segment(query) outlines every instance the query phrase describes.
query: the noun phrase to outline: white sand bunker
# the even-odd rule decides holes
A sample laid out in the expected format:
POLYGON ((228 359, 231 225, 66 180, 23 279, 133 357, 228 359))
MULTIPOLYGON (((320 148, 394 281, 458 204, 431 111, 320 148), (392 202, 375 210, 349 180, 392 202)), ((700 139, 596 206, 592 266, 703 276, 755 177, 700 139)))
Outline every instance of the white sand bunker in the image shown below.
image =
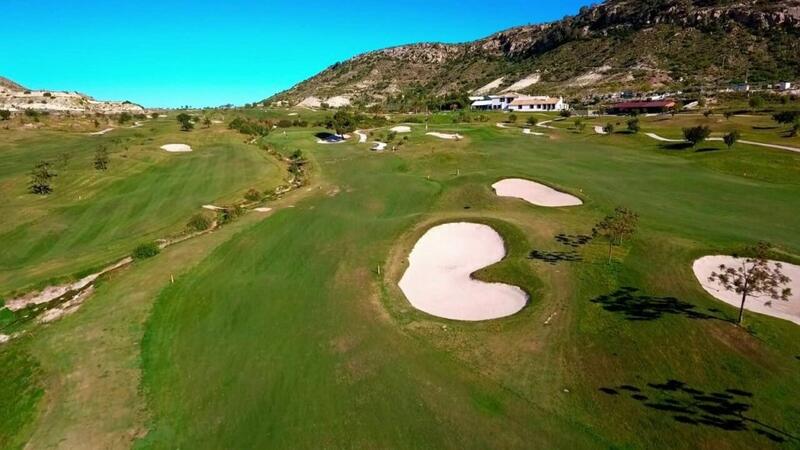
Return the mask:
POLYGON ((495 319, 512 315, 518 312, 525 306, 528 297, 520 287, 499 283, 488 283, 472 279, 471 274, 480 269, 501 261, 505 255, 504 243, 500 235, 489 226, 475 223, 450 223, 431 228, 417 242, 409 257, 409 266, 399 283, 400 288, 414 307, 431 315, 454 320, 475 321, 495 319))
POLYGON ((410 133, 412 129, 408 126, 396 126, 392 128, 389 130, 396 133, 410 133))
POLYGON ((89 133, 87 134, 94 136, 103 135, 109 132, 114 130, 114 128, 107 128, 100 131, 89 133))
POLYGON ((184 144, 167 144, 160 147, 162 149, 168 152, 175 153, 191 152, 192 148, 188 145, 184 144))
POLYGON ((257 207, 259 208, 255 208, 254 211, 263 213, 267 213, 273 210, 269 207, 257 207))
POLYGON ((448 140, 461 140, 463 137, 459 134, 454 134, 435 132, 429 132, 425 134, 427 135, 448 140))
MULTIPOLYGON (((745 306, 746 310, 790 321, 800 326, 800 266, 782 262, 782 272, 792 280, 787 287, 791 288, 792 294, 788 301, 776 300, 771 300, 771 306, 767 304, 771 299, 767 297, 748 297, 745 306)), ((695 261, 693 265, 694 274, 704 289, 714 297, 737 308, 741 307, 741 296, 737 293, 725 290, 717 281, 712 282, 708 280, 712 272, 719 272, 719 266, 724 264, 728 267, 740 267, 743 258, 735 258, 731 256, 715 255, 701 258, 695 261)), ((777 261, 770 261, 772 265, 777 261)))
POLYGON ((552 207, 575 206, 582 205, 582 201, 576 197, 566 193, 560 192, 545 185, 528 180, 512 178, 502 180, 492 185, 492 187, 498 196, 519 198, 536 205, 547 207, 552 207))

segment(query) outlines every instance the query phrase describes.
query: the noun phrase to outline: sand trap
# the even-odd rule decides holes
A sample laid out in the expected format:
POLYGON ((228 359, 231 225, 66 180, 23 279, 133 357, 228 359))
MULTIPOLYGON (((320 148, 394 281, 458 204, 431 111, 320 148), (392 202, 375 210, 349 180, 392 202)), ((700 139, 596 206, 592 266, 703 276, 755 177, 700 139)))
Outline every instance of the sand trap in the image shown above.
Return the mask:
POLYGON ((374 151, 381 151, 385 150, 388 144, 387 143, 379 142, 375 142, 375 144, 372 148, 371 150, 374 151))
POLYGON ((511 128, 504 123, 498 122, 497 124, 496 122, 496 127, 504 129, 506 129, 511 128))
POLYGON ((594 131, 596 134, 605 135, 607 134, 603 126, 594 126, 594 131))
POLYGON ((298 116, 298 113, 294 112, 293 113, 289 113, 288 116, 298 116))
POLYGON ((547 207, 554 207, 575 206, 582 205, 582 201, 578 198, 569 194, 563 193, 542 184, 528 180, 511 178, 502 180, 492 185, 498 196, 519 198, 535 205, 547 207))
POLYGON ((538 132, 533 132, 530 128, 526 128, 522 130, 523 134, 529 135, 540 136, 546 136, 546 134, 538 132))
POLYGON ((434 132, 429 132, 425 134, 427 135, 447 140, 460 140, 464 138, 459 134, 453 134, 434 132))
POLYGON ((411 131, 411 127, 407 126, 396 126, 392 128, 389 130, 396 133, 410 133, 411 131))
POLYGON ((355 131, 355 134, 359 136, 359 143, 366 143, 368 138, 367 134, 364 133, 360 131, 355 131))
POLYGON ((257 212, 266 213, 272 211, 272 208, 268 207, 258 207, 253 210, 257 212))
MULTIPOLYGON (((782 262, 783 267, 782 272, 791 279, 789 286, 793 291, 789 301, 773 300, 771 306, 766 305, 770 298, 749 297, 744 305, 746 310, 790 321, 800 326, 800 266, 782 262)), ((729 256, 715 255, 701 258, 695 261, 693 265, 694 274, 704 289, 715 298, 731 305, 738 309, 741 304, 741 295, 725 290, 716 282, 707 281, 712 272, 718 271, 721 264, 731 267, 741 263, 742 259, 729 256)), ((773 264, 777 261, 769 261, 773 264)))
POLYGON ((174 153, 178 153, 191 152, 192 148, 188 145, 184 144, 167 144, 160 147, 162 149, 168 152, 174 153))
POLYGON ((214 124, 222 124, 225 122, 221 120, 211 120, 211 123, 214 124))
POLYGON ((0 344, 3 344, 9 341, 10 341, 11 337, 10 335, 0 334, 0 344))
POLYGON ((208 210, 215 211, 219 211, 224 210, 224 208, 213 205, 207 204, 209 205, 203 205, 202 208, 208 210))
POLYGON ((500 283, 488 283, 472 279, 471 274, 480 269, 501 261, 505 255, 504 243, 500 235, 489 226, 475 223, 450 223, 431 228, 417 242, 409 256, 409 266, 398 284, 413 307, 432 315, 453 320, 475 321, 495 319, 512 315, 520 311, 527 302, 527 294, 518 287, 500 283))
POLYGON ((107 128, 105 129, 100 131, 89 133, 87 134, 90 135, 95 136, 99 135, 103 135, 109 132, 114 130, 114 128, 107 128))

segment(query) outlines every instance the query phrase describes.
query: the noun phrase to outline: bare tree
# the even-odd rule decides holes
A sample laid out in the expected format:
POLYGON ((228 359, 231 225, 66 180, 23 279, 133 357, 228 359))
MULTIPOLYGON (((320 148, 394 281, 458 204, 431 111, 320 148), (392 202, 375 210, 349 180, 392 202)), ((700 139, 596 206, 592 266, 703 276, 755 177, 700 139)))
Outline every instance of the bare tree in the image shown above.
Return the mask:
POLYGON ((712 272, 708 282, 716 282, 726 290, 741 295, 741 304, 737 324, 742 325, 745 303, 749 297, 759 297, 764 296, 770 298, 765 304, 770 307, 773 300, 787 301, 791 295, 791 289, 786 286, 791 282, 790 278, 783 274, 781 263, 770 263, 767 258, 767 254, 770 247, 768 243, 760 242, 755 246, 748 248, 746 252, 755 256, 740 259, 736 266, 728 266, 723 264, 719 266, 719 272, 712 272))
POLYGON ((611 262, 613 250, 613 246, 621 244, 623 240, 631 236, 635 233, 638 222, 638 215, 629 209, 621 207, 617 207, 612 215, 606 217, 593 228, 593 237, 604 237, 609 243, 609 248, 608 261, 611 262))

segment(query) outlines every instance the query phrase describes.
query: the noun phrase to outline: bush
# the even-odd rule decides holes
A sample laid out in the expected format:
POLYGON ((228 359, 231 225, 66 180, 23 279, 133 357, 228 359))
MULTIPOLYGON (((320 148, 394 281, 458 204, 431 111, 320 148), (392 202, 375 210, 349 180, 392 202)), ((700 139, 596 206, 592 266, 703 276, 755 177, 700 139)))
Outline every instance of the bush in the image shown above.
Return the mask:
POLYGON ((508 122, 511 123, 516 123, 516 122, 518 118, 515 114, 510 114, 508 117, 508 122))
POLYGON ((635 117, 630 119, 627 122, 627 128, 629 132, 634 133, 638 133, 640 130, 640 122, 638 118, 635 117))
POLYGON ((796 121, 796 119, 800 118, 800 111, 782 111, 784 112, 777 113, 772 116, 773 120, 780 124, 791 124, 796 121))
POLYGON ((269 128, 257 122, 247 119, 238 116, 229 123, 229 129, 233 129, 238 131, 243 134, 258 136, 266 136, 269 132, 269 128))
POLYGON ((568 110, 563 110, 560 112, 560 116, 566 118, 568 118, 572 116, 572 112, 568 110))
POLYGON ((119 115, 117 120, 119 124, 124 124, 132 120, 133 116, 129 113, 127 112, 123 112, 119 115))
POLYGON ((280 128, 289 128, 293 126, 293 122, 290 120, 286 119, 282 119, 278 121, 277 126, 280 128))
POLYGON ((527 124, 533 126, 537 125, 538 121, 536 117, 531 116, 527 118, 527 124))
POLYGON ((149 242, 138 245, 133 251, 132 257, 137 260, 152 258, 160 253, 160 248, 156 242, 149 242))
POLYGON ((7 110, 0 110, 0 120, 6 121, 10 119, 11 115, 11 112, 7 110))
POLYGON ((613 134, 614 132, 615 127, 614 124, 609 122, 604 126, 603 131, 607 134, 613 134))
POLYGON ((711 132, 710 128, 706 126, 694 126, 696 127, 684 128, 683 130, 684 138, 688 141, 694 146, 706 140, 710 136, 711 132))
POLYGON ((201 213, 198 213, 191 217, 191 218, 187 224, 187 228, 198 232, 207 230, 211 227, 212 221, 209 217, 201 213))
POLYGON ((249 201, 253 202, 261 200, 262 196, 260 192, 258 190, 254 189, 249 189, 244 196, 245 199, 249 201))

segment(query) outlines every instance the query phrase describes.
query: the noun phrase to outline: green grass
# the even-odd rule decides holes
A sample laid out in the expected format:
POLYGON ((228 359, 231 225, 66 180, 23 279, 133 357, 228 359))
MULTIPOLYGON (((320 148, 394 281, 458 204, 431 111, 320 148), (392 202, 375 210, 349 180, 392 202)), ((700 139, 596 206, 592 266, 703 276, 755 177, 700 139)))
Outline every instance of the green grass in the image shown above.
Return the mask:
MULTIPOLYGON (((499 130, 490 125, 441 125, 440 129, 464 131, 464 142, 436 141, 416 127, 409 145, 397 154, 372 154, 363 145, 315 146, 308 131, 296 130, 269 140, 287 150, 300 147, 314 159, 316 175, 341 190, 337 196, 316 195, 238 235, 159 297, 144 342, 145 385, 154 417, 150 435, 138 444, 144 448, 361 447, 640 447, 718 445, 729 448, 765 447, 773 443, 749 425, 746 431, 732 432, 708 426, 685 424, 624 394, 612 396, 599 390, 626 384, 637 386, 655 398, 675 400, 670 394, 648 386, 674 379, 707 393, 739 388, 753 393, 747 414, 773 427, 790 432, 800 415, 788 393, 798 392, 798 331, 793 324, 749 314, 752 335, 728 323, 735 311, 705 295, 690 273, 691 260, 702 254, 730 249, 754 240, 767 239, 794 255, 800 253, 796 201, 800 186, 740 175, 737 170, 667 153, 655 143, 636 136, 574 136, 555 131, 553 141, 499 130), (508 260, 483 272, 480 277, 526 285, 533 295, 531 304, 515 317, 476 325, 436 319, 411 309, 396 286, 408 251, 426 227, 448 220, 490 221, 506 238, 512 250, 508 260), (593 223, 618 204, 628 206, 642 215, 642 230, 609 267, 602 242, 579 249, 583 262, 551 265, 525 259, 526 249, 565 250, 552 237, 559 233, 588 233, 593 223), (488 185, 504 176, 525 176, 578 193, 587 201, 584 207, 552 210, 494 197, 488 185), (650 297, 673 296, 714 319, 699 320, 672 311, 650 321, 633 321, 590 300, 627 286, 636 287, 643 303, 650 297)), ((743 165, 770 166, 772 156, 799 162, 796 155, 742 148, 743 165)))
POLYGON ((5 244, 0 258, 0 295, 26 288, 56 277, 78 274, 83 270, 105 264, 128 254, 142 241, 164 237, 182 230, 193 213, 199 212, 202 204, 240 200, 247 189, 253 187, 261 189, 278 184, 284 173, 265 152, 241 142, 239 136, 214 130, 200 130, 190 133, 180 133, 171 121, 137 129, 116 130, 104 136, 44 131, 27 137, 30 132, 14 133, 0 145, 0 190, 8 200, 0 206, 4 220, 0 226, 0 240, 5 244), (69 152, 72 156, 55 181, 55 192, 46 198, 26 193, 28 171, 39 160, 56 160, 61 152, 69 152), (108 145, 111 155, 110 169, 106 172, 95 171, 90 163, 98 145, 108 145), (172 142, 191 143, 195 151, 189 154, 170 154, 159 149, 161 145, 172 142))
MULTIPOLYGON (((767 448, 778 445, 765 434, 795 433, 800 414, 795 398, 800 389, 800 331, 793 323, 747 313, 745 330, 730 324, 736 310, 707 296, 691 274, 691 262, 700 255, 731 251, 757 240, 769 240, 792 260, 800 256, 797 169, 800 155, 745 146, 712 152, 673 151, 643 136, 578 134, 563 130, 543 130, 552 138, 528 136, 488 124, 453 124, 442 114, 430 130, 457 131, 466 137, 457 143, 425 136, 424 126, 417 124, 400 152, 372 153, 365 144, 316 145, 312 129, 293 128, 265 139, 284 154, 300 148, 310 160, 312 185, 273 205, 277 210, 262 220, 250 214, 224 229, 169 249, 106 280, 81 311, 2 350, 24 349, 30 373, 44 373, 20 384, 45 390, 38 409, 18 408, 0 418, 14 417, 23 428, 9 439, 44 448, 64 437, 91 436, 90 442, 152 448, 767 448), (482 279, 517 284, 530 293, 532 301, 519 314, 497 321, 470 323, 436 319, 412 308, 396 286, 413 243, 432 225, 458 220, 488 223, 506 239, 508 258, 475 274, 482 279), (640 213, 641 230, 606 263, 606 246, 600 241, 573 249, 555 241, 556 234, 584 234, 618 204, 640 213), (709 394, 741 389, 752 396, 739 398, 749 420, 740 431, 674 418, 691 415, 692 389, 709 394), (582 207, 550 209, 531 206, 517 199, 496 198, 489 185, 503 177, 528 177, 583 197, 582 207), (526 257, 531 250, 575 253, 579 261, 550 264, 526 257), (115 396, 113 401, 89 399, 79 394, 81 384, 115 396), (627 303, 602 297, 630 287, 627 303), (689 407, 682 413, 647 406, 655 404, 689 407), (173 285, 166 278, 180 266, 173 285), (648 400, 634 398, 631 386, 648 400)), ((227 157, 219 159, 220 173, 239 163, 227 157)), ((657 130, 667 135, 679 133, 677 125, 657 130)))

